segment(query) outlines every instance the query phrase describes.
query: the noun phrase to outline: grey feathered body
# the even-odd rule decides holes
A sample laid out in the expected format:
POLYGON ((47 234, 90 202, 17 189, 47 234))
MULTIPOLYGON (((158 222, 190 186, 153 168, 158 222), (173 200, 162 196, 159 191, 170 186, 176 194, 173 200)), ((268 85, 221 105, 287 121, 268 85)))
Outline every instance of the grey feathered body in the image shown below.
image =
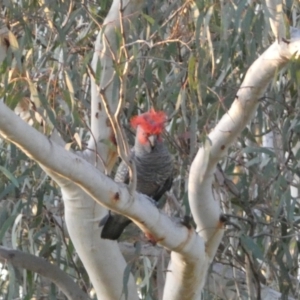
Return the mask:
MULTIPOLYGON (((132 149, 131 154, 131 159, 135 162, 137 174, 137 191, 141 193, 145 194, 157 201, 162 197, 161 193, 167 180, 172 176, 173 166, 172 159, 169 153, 167 148, 162 141, 156 144, 156 145, 150 153, 147 153, 139 143, 132 149)), ((115 177, 115 182, 129 183, 129 173, 126 164, 122 161, 117 170, 115 177)))
MULTIPOLYGON (((164 193, 171 188, 172 182, 173 165, 172 158, 168 150, 163 141, 158 141, 152 151, 148 153, 141 144, 136 141, 134 148, 131 151, 131 159, 135 162, 137 174, 137 191, 147 195, 157 201, 161 198, 164 193)), ((131 221, 123 216, 110 212, 109 216, 101 221, 101 225, 104 225, 101 235, 102 238, 113 239, 113 240, 118 239, 125 228, 131 221)), ((117 170, 115 177, 115 182, 129 183, 129 173, 126 164, 122 161, 117 170)))

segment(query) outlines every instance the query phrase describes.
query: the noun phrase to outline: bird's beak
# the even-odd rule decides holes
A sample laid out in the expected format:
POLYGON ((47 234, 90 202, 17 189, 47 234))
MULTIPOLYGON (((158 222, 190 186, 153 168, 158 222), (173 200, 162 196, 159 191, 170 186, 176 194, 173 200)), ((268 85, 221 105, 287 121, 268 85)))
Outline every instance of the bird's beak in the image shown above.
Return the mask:
POLYGON ((148 138, 151 148, 153 149, 156 143, 157 138, 156 135, 150 135, 148 138))

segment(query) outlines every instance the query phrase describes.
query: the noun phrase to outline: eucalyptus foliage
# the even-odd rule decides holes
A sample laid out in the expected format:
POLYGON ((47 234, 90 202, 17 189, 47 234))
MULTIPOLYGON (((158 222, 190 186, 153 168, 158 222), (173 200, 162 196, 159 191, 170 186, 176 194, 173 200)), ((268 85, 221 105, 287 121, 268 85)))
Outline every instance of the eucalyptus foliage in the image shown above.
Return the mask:
MULTIPOLYGON (((179 207, 170 206, 170 215, 182 217, 190 213, 187 198, 187 182, 189 166, 200 144, 229 107, 250 64, 274 41, 262 2, 246 0, 234 1, 199 0, 195 1, 148 1, 137 22, 132 25, 132 33, 126 40, 128 52, 133 56, 127 81, 126 103, 122 120, 130 141, 133 137, 128 121, 131 116, 152 107, 165 111, 170 119, 165 138, 174 157, 176 172, 172 193, 179 203, 179 207)), ((226 233, 215 260, 225 265, 234 265, 244 273, 245 261, 249 259, 256 288, 260 290, 260 284, 267 285, 287 296, 299 297, 298 285, 299 273, 299 167, 300 105, 299 90, 300 84, 299 61, 294 61, 289 67, 275 76, 272 84, 260 102, 260 106, 254 119, 220 164, 227 179, 214 185, 216 197, 222 201, 222 207, 228 221, 226 233), (269 137, 275 141, 273 149, 265 145, 269 137)), ((90 79, 88 69, 93 52, 94 41, 110 6, 110 1, 25 1, 3 1, 0 12, 0 28, 7 26, 11 32, 2 42, 10 45, 7 56, 0 68, 0 98, 19 114, 25 113, 31 125, 49 135, 55 127, 72 149, 83 150, 90 135, 90 79)), ((0 240, 2 245, 20 250, 41 257, 58 266, 93 297, 92 285, 64 229, 63 205, 59 188, 36 164, 12 144, 0 139, 0 240)), ((0 266, 0 299, 43 299, 65 299, 63 294, 45 278, 26 270, 17 268, 3 262, 0 266)), ((140 233, 135 233, 134 239, 139 241, 134 259, 130 261, 124 275, 124 287, 126 287, 126 273, 132 271, 140 288, 140 299, 158 299, 158 286, 165 271, 167 255, 141 256, 138 247, 147 243, 140 233)), ((287 24, 299 27, 299 1, 286 1, 285 11, 287 24)), ((213 290, 205 290, 204 299, 214 299, 213 290)), ((238 281, 242 298, 246 297, 247 289, 242 289, 242 282, 238 281)), ((237 288, 233 279, 228 288, 237 288)), ((123 67, 121 63, 116 68, 116 72, 123 67)), ((121 33, 117 42, 122 44, 121 33)))

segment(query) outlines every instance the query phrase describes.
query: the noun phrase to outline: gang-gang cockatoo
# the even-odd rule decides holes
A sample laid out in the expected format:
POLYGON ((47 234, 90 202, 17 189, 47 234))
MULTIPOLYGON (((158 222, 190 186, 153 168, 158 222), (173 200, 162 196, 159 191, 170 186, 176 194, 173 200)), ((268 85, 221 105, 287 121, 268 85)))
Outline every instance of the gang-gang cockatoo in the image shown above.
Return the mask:
MULTIPOLYGON (((172 158, 163 140, 162 135, 166 120, 166 114, 161 111, 154 111, 153 109, 145 113, 131 118, 131 126, 136 129, 136 135, 134 147, 131 149, 130 158, 136 163, 137 183, 136 187, 137 191, 146 195, 157 201, 161 198, 163 194, 171 188, 173 179, 173 163, 172 158)), ((104 217, 100 223, 100 226, 103 226, 101 238, 115 240, 119 238, 126 226, 132 221, 124 216, 109 212, 108 216, 104 217)), ((115 182, 129 183, 129 171, 127 165, 122 161, 117 170, 115 177, 115 182)))

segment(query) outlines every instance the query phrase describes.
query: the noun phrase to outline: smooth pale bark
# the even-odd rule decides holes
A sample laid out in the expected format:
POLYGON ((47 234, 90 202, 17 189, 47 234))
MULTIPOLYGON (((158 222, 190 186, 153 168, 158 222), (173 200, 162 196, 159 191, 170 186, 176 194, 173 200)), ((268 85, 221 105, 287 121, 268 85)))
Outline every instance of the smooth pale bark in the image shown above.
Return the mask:
POLYGON ((231 107, 208 136, 208 140, 204 147, 200 148, 191 166, 188 186, 190 207, 195 221, 197 225, 197 232, 204 238, 208 257, 213 258, 223 235, 222 223, 220 220, 220 207, 218 202, 214 198, 212 192, 212 185, 216 164, 227 154, 227 150, 233 141, 237 138, 256 112, 258 101, 265 91, 269 83, 279 70, 285 66, 294 55, 298 56, 300 49, 300 36, 299 31, 294 30, 292 34, 292 40, 288 43, 282 42, 271 45, 250 67, 231 107))
MULTIPOLYGON (((65 218, 69 234, 77 252, 85 267, 96 291, 98 299, 126 299, 125 290, 128 294, 128 299, 138 299, 134 278, 130 275, 126 288, 122 285, 126 263, 116 242, 100 239, 99 221, 108 211, 96 202, 83 190, 66 177, 62 177, 49 169, 43 168, 59 185, 63 195, 65 210, 65 218)), ((118 103, 119 81, 113 66, 115 56, 118 50, 116 33, 120 31, 120 17, 125 30, 128 28, 129 23, 137 16, 141 8, 142 1, 124 1, 114 0, 95 42, 95 50, 92 62, 94 73, 100 66, 101 70, 100 82, 96 84, 94 80, 91 80, 91 136, 88 145, 88 149, 78 154, 94 165, 103 172, 110 172, 117 158, 116 148, 113 144, 114 134, 108 120, 97 86, 105 91, 105 95, 112 112, 114 112, 118 103)), ((83 175, 90 170, 88 168, 81 171, 83 175)))
POLYGON ((109 177, 105 175, 88 162, 74 153, 67 151, 63 148, 53 143, 46 137, 24 122, 2 103, 0 101, 0 132, 2 136, 16 145, 30 157, 33 158, 45 168, 50 170, 53 176, 58 175, 71 181, 82 188, 99 203, 110 209, 123 214, 131 218, 145 231, 149 231, 156 241, 170 249, 183 254, 189 252, 198 257, 197 250, 192 250, 189 244, 199 240, 194 232, 181 224, 173 221, 157 209, 152 203, 146 195, 135 193, 134 198, 130 195, 127 185, 121 185, 116 183, 109 177))
MULTIPOLYGON (((143 229, 151 233, 154 238, 167 248, 182 255, 175 255, 170 264, 171 272, 167 272, 167 278, 164 299, 198 299, 202 284, 208 258, 204 253, 204 246, 200 239, 191 231, 179 224, 175 224, 162 214, 142 195, 136 195, 137 202, 130 195, 126 187, 118 185, 83 159, 50 142, 46 137, 27 125, 4 105, 0 102, 0 122, 1 134, 14 143, 25 152, 47 168, 79 185, 95 199, 106 206, 130 217, 143 229), (189 298, 184 298, 185 283, 188 288, 189 298), (171 290, 174 286, 178 287, 176 296, 171 290), (193 297, 191 298, 192 289, 195 289, 193 297)), ((211 143, 209 155, 204 149, 200 149, 191 169, 189 193, 194 217, 197 223, 199 232, 205 238, 208 246, 212 246, 209 259, 217 247, 220 236, 216 238, 216 230, 211 228, 210 223, 214 229, 219 222, 219 212, 218 205, 213 199, 210 193, 213 168, 218 160, 224 155, 226 149, 251 118, 257 106, 258 100, 277 70, 285 65, 288 61, 299 49, 299 39, 286 44, 273 44, 250 68, 231 108, 209 136, 211 143), (197 167, 201 168, 203 161, 206 165, 204 175, 210 175, 210 181, 204 176, 200 176, 197 167), (208 197, 203 197, 205 191, 208 197), (214 239, 214 243, 209 242, 214 239)))
MULTIPOLYGON (((117 155, 116 150, 108 146, 108 142, 112 143, 112 138, 114 134, 111 126, 108 126, 108 117, 104 108, 103 102, 99 93, 99 89, 104 89, 107 100, 111 111, 114 112, 118 104, 119 92, 119 78, 115 75, 114 60, 118 50, 116 43, 118 39, 116 34, 120 29, 120 6, 121 4, 119 0, 114 0, 109 12, 97 37, 95 44, 95 49, 91 65, 95 73, 100 67, 101 71, 100 81, 96 82, 91 78, 91 136, 88 145, 88 150, 84 151, 97 163, 98 167, 103 171, 105 169, 101 161, 103 161, 108 172, 110 171, 116 161, 117 155), (99 157, 95 156, 95 151, 98 153, 99 157)), ((132 22, 133 17, 138 15, 141 5, 141 1, 128 1, 122 1, 125 8, 122 14, 124 27, 128 28, 128 21, 130 16, 132 22)))
MULTIPOLYGON (((67 151, 60 146, 53 143, 46 137, 25 123, 2 103, 0 101, 0 134, 5 138, 13 143, 26 153, 30 157, 37 161, 44 169, 48 169, 52 177, 59 176, 65 179, 66 181, 63 191, 68 190, 70 196, 70 201, 75 200, 79 192, 68 182, 70 181, 79 186, 97 202, 117 212, 125 215, 130 218, 144 231, 160 244, 171 250, 181 254, 182 265, 192 266, 191 262, 194 262, 193 266, 194 270, 199 270, 205 259, 204 243, 195 233, 193 229, 189 229, 178 222, 174 222, 168 217, 158 210, 149 200, 147 196, 135 193, 135 197, 131 196, 126 185, 120 185, 116 183, 110 178, 105 175, 88 162, 77 155, 67 151)), ((81 223, 85 226, 82 230, 82 234, 90 236, 92 245, 97 245, 97 234, 89 232, 92 228, 87 226, 93 222, 93 215, 88 215, 85 222, 81 223)), ((92 265, 97 255, 109 255, 102 250, 93 246, 93 251, 85 255, 89 257, 92 265)), ((123 284, 114 280, 109 288, 118 289, 118 285, 122 286, 123 284)), ((85 206, 81 206, 82 202, 73 201, 75 207, 77 204, 81 210, 85 210, 85 206)), ((192 272, 183 278, 189 280, 197 275, 192 272)), ((106 242, 117 248, 117 242, 101 240, 102 243, 106 242)), ((118 267, 119 260, 115 262, 107 272, 118 267)), ((96 270, 96 264, 94 270, 101 273, 101 269, 96 270)), ((91 246, 82 244, 82 248, 91 246)), ((63 187, 63 179, 59 184, 63 187)), ((196 287, 198 281, 196 281, 194 287, 196 287)), ((73 239, 71 232, 70 237, 73 239)), ((64 194, 64 197, 69 197, 64 194)))
MULTIPOLYGON (((127 289, 127 298, 132 299, 138 299, 136 287, 132 275, 128 281, 127 287, 123 287, 123 275, 126 267, 126 263, 118 247, 116 242, 100 239, 99 221, 108 211, 98 204, 79 187, 67 178, 63 177, 40 164, 43 169, 58 183, 62 191, 65 209, 65 218, 69 234, 79 256, 85 266, 99 299, 125 299, 124 289, 127 289)), ((115 0, 104 22, 96 41, 92 66, 95 72, 98 66, 102 67, 99 87, 105 90, 105 94, 111 110, 114 111, 118 102, 118 78, 114 77, 113 57, 118 52, 116 35, 120 30, 120 16, 125 30, 128 28, 128 24, 137 16, 141 7, 142 1, 123 1, 115 0)), ((78 154, 104 172, 109 172, 117 159, 115 147, 109 146, 107 142, 112 142, 113 132, 107 121, 107 117, 97 90, 96 84, 92 79, 91 100, 91 136, 87 150, 78 154)), ((6 48, 1 45, 0 57, 2 61, 6 54, 6 48)), ((51 143, 57 140, 51 136, 51 143)))
MULTIPOLYGON (((229 265, 225 265, 221 263, 216 263, 216 262, 212 264, 212 271, 211 271, 204 287, 206 291, 210 292, 212 294, 221 299, 241 299, 240 294, 247 294, 247 286, 245 283, 246 281, 245 272, 240 269, 235 268, 235 273, 233 270, 234 267, 229 265)), ((281 299, 282 295, 281 293, 269 287, 262 285, 261 288, 261 298, 265 300, 277 300, 281 299)), ((126 258, 127 261, 131 261, 137 256, 136 249, 132 244, 124 242, 119 244, 123 254, 126 258)), ((149 245, 143 245, 140 250, 140 255, 154 257, 158 258, 161 254, 162 248, 155 246, 149 245)), ((165 259, 169 258, 169 255, 166 251, 165 255, 165 259)), ((288 297, 288 300, 296 300, 292 297, 288 297)), ((175 289, 176 292, 176 286, 175 289)))
MULTIPOLYGON (((97 241, 97 224, 100 214, 96 209, 103 210, 81 192, 78 186, 84 190, 89 196, 107 208, 112 209, 129 217, 143 230, 149 234, 158 242, 172 251, 164 295, 164 299, 192 300, 199 299, 209 265, 216 251, 223 234, 223 223, 220 219, 220 212, 219 205, 213 198, 211 190, 213 175, 216 164, 225 154, 232 141, 238 136, 254 114, 259 98, 278 69, 282 68, 299 49, 299 40, 288 43, 274 44, 254 63, 247 73, 244 81, 231 108, 208 137, 209 141, 199 151, 192 165, 189 180, 189 195, 192 212, 197 225, 197 230, 206 243, 206 249, 202 239, 190 230, 178 223, 172 221, 160 212, 149 201, 146 196, 137 194, 133 198, 125 186, 118 185, 92 165, 80 157, 53 143, 43 135, 27 125, 4 105, 0 101, 0 133, 9 140, 42 165, 45 170, 60 184, 67 206, 66 210, 69 230, 73 230, 70 238, 75 239, 76 247, 81 249, 85 264, 89 273, 103 272, 104 276, 124 273, 113 270, 121 266, 120 270, 124 270, 122 262, 118 253, 114 262, 106 265, 97 262, 96 256, 102 255, 105 260, 110 254, 107 250, 102 251, 106 242, 108 250, 111 246, 117 249, 117 243, 108 241, 97 241), (87 239, 78 237, 85 234, 87 239), (76 219, 80 225, 76 227, 76 219)), ((108 295, 101 298, 105 285, 102 277, 97 281, 91 277, 94 285, 100 286, 97 291, 98 299, 119 299, 109 294, 116 290, 119 297, 122 286, 122 276, 118 276, 106 287, 108 295)), ((137 299, 133 285, 129 284, 130 293, 129 299, 137 299)), ((101 141, 97 136, 96 141, 101 141)))
MULTIPOLYGON (((84 191, 71 181, 60 176, 41 165, 42 168, 58 183, 61 188, 65 207, 65 219, 68 229, 68 233, 71 238, 76 250, 86 269, 97 295, 97 299, 126 299, 123 287, 123 275, 127 264, 116 242, 108 240, 104 240, 100 238, 99 217, 104 208, 96 202, 84 191)), ((131 275, 127 283, 128 299, 138 299, 136 288, 133 277, 131 275)))

